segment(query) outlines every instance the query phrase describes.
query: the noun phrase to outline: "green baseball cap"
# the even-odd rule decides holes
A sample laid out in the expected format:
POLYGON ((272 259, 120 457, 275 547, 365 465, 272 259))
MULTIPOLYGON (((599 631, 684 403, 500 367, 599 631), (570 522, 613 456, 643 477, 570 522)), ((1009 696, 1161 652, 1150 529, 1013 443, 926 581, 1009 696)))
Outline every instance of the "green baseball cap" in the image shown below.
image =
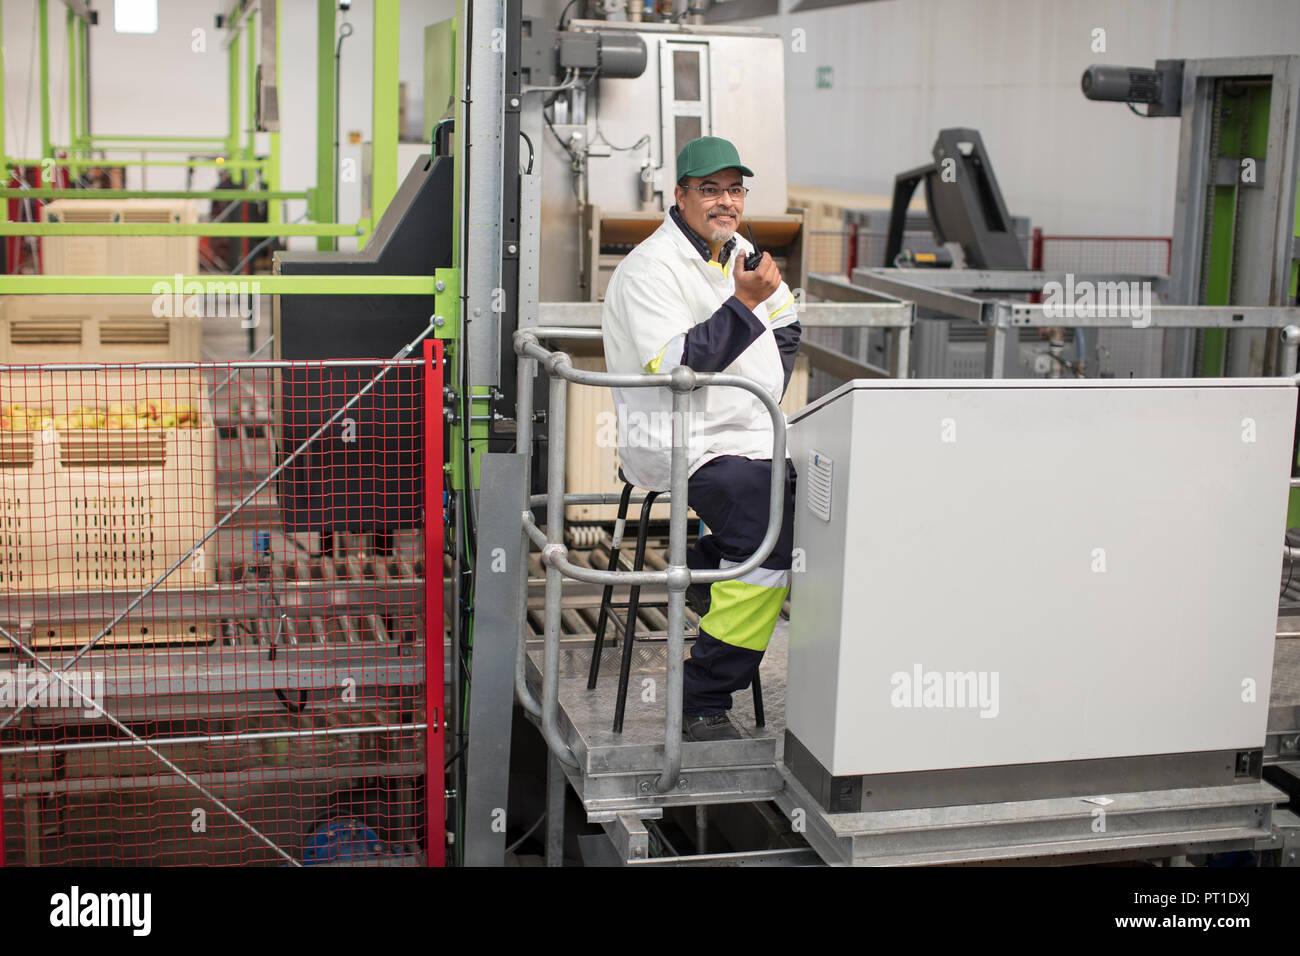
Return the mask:
POLYGON ((709 136, 695 139, 685 145, 677 156, 677 181, 685 177, 697 177, 706 176, 723 169, 736 168, 743 176, 753 176, 754 172, 741 163, 736 148, 729 140, 709 136))

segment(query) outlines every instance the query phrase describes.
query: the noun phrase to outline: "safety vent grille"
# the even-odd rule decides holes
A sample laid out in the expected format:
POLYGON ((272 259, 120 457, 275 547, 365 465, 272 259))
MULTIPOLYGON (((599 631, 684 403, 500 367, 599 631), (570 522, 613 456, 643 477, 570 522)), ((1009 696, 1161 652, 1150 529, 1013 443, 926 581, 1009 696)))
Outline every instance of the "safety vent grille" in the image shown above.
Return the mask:
POLYGON ((50 215, 50 221, 62 221, 66 223, 107 223, 117 221, 114 211, 110 209, 90 209, 64 208, 59 213, 50 215))
POLYGON ((104 345, 168 345, 170 341, 170 325, 168 321, 110 320, 100 327, 100 342, 104 345))
POLYGON ((179 222, 179 216, 170 209, 144 209, 127 208, 120 211, 120 221, 124 223, 164 223, 179 222))
POLYGON ((31 434, 26 432, 15 435, 8 435, 0 436, 0 468, 4 469, 17 468, 32 468, 34 461, 34 444, 31 434))
POLYGON ((14 346, 67 345, 81 345, 83 338, 83 321, 78 318, 55 319, 43 318, 36 320, 14 320, 10 326, 10 343, 14 346))
POLYGON ((149 434, 143 435, 97 430, 86 436, 64 435, 59 444, 59 462, 65 467, 103 468, 108 467, 162 467, 166 462, 166 437, 162 434, 149 434))
POLYGON ((831 517, 832 483, 832 459, 814 450, 810 450, 808 454, 807 480, 808 486, 807 504, 810 511, 821 519, 829 522, 831 517))

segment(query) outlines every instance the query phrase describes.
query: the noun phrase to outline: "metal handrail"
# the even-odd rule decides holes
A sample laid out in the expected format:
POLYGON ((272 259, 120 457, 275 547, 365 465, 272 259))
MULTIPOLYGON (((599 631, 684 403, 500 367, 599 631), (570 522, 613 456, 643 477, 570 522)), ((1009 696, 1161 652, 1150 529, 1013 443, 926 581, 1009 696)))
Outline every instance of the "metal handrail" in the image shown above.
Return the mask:
POLYGON ((563 577, 591 583, 629 585, 665 585, 668 591, 667 692, 663 769, 654 787, 663 794, 677 787, 681 764, 685 591, 692 582, 705 583, 738 578, 759 567, 775 546, 781 530, 786 470, 786 425, 777 401, 760 385, 742 376, 720 373, 698 373, 683 365, 667 373, 620 374, 575 369, 567 352, 546 350, 539 343, 539 336, 552 336, 557 330, 521 329, 513 336, 518 368, 517 448, 526 453, 532 444, 532 381, 535 364, 540 362, 548 374, 550 391, 546 534, 537 527, 530 510, 534 500, 525 493, 521 514, 520 573, 527 575, 527 548, 530 540, 540 547, 547 572, 542 698, 539 703, 526 682, 526 586, 521 588, 515 693, 528 713, 541 718, 543 736, 558 761, 573 769, 579 765, 558 726, 559 644, 563 577), (600 387, 646 388, 667 387, 672 391, 673 426, 670 459, 670 521, 668 567, 662 571, 625 571, 592 569, 569 562, 563 540, 564 507, 585 495, 565 496, 567 382, 600 387), (686 564, 688 458, 686 422, 694 389, 709 386, 742 388, 758 397, 774 423, 768 525, 759 547, 745 562, 725 570, 691 571, 686 564))

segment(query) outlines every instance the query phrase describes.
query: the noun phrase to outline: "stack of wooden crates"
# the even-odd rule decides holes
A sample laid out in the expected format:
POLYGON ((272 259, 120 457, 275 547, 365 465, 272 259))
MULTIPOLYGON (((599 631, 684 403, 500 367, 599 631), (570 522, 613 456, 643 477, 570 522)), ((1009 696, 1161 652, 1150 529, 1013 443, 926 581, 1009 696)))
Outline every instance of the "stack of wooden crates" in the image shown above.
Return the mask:
MULTIPOLYGON (((206 383, 198 370, 120 369, 61 371, 0 367, 0 579, 7 594, 144 590, 187 553, 215 522, 216 430, 206 383)), ((44 295, 0 298, 0 366, 87 363, 195 362, 201 358, 202 318, 168 314, 153 295, 44 295)), ((198 273, 198 237, 116 237, 70 236, 43 239, 43 270, 46 274, 192 276, 198 273)), ((198 217, 194 201, 88 199, 52 201, 42 209, 43 222, 94 223, 194 223, 198 217)), ((207 621, 155 616, 149 599, 119 625, 98 646, 208 641, 207 621)), ((53 611, 32 632, 34 646, 76 646, 100 633, 95 623, 60 621, 53 611)), ((212 543, 190 556, 162 583, 162 589, 210 587, 216 580, 212 543)))

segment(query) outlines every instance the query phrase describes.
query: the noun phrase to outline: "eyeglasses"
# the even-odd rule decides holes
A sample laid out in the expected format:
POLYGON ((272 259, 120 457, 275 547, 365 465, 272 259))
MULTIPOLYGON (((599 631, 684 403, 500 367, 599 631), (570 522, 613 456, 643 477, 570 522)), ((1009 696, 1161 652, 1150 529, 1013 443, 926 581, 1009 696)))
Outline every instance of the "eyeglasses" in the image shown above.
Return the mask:
POLYGON ((696 186, 686 186, 682 188, 698 190, 703 200, 710 201, 719 198, 724 192, 731 198, 735 200, 743 199, 747 195, 749 188, 739 185, 734 185, 725 189, 711 184, 696 186))

